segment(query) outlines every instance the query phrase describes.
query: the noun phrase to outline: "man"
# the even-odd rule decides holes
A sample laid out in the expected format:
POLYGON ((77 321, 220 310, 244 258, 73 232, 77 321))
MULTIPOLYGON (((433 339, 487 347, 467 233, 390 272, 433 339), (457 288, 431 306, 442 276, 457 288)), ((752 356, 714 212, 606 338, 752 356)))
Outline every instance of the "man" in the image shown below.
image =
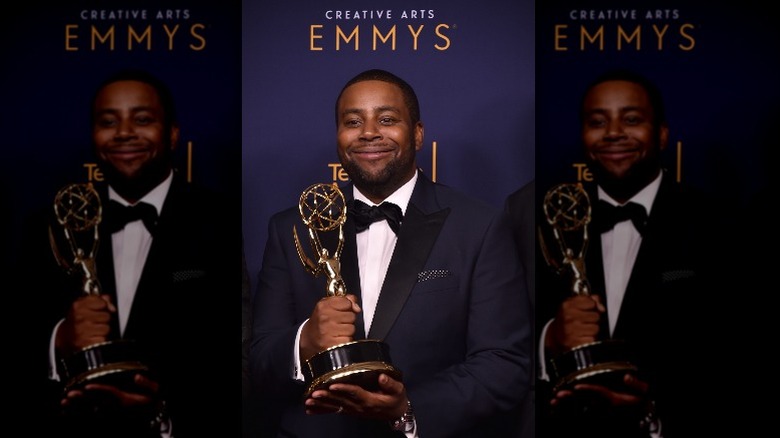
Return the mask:
MULTIPOLYGON (((232 283, 238 286, 237 265, 226 261, 225 255, 237 252, 240 236, 232 238, 229 229, 229 209, 213 194, 188 183, 173 169, 173 157, 180 135, 172 94, 159 79, 140 71, 122 71, 101 84, 92 103, 92 137, 99 164, 107 184, 96 184, 103 210, 99 231, 99 247, 95 263, 102 294, 85 296, 75 284, 81 279, 69 276, 56 264, 47 240, 47 225, 51 224, 54 236, 62 241, 62 229, 47 216, 46 223, 34 222, 21 266, 36 278, 36 290, 45 298, 39 345, 48 350, 50 379, 59 384, 55 394, 60 398, 55 432, 77 436, 177 436, 213 436, 223 427, 215 406, 235 394, 228 386, 211 383, 204 377, 225 368, 223 358, 232 356, 229 339, 236 333, 226 325, 213 322, 236 309, 226 291, 232 283), (134 340, 148 371, 140 370, 123 383, 98 379, 63 392, 62 360, 88 346, 120 339, 134 340), (123 207, 145 205, 151 212, 151 218, 134 217, 126 223, 119 222, 123 207)), ((60 246, 59 250, 68 260, 67 246, 60 246)))
POLYGON ((582 138, 589 167, 595 177, 596 187, 587 187, 593 207, 592 220, 588 228, 590 241, 585 260, 592 295, 573 295, 565 279, 541 275, 537 297, 540 305, 540 362, 542 379, 549 382, 552 372, 549 360, 580 345, 607 339, 623 340, 638 371, 616 373, 617 382, 612 384, 585 380, 543 397, 538 406, 543 422, 541 436, 675 436, 700 430, 704 422, 694 416, 693 410, 706 411, 699 403, 706 385, 690 373, 690 367, 705 363, 707 338, 704 321, 697 319, 705 312, 706 294, 715 289, 708 289, 708 270, 713 267, 708 258, 714 251, 708 249, 707 218, 697 220, 708 205, 678 184, 662 168, 661 154, 667 145, 669 134, 660 93, 647 79, 628 71, 614 71, 601 76, 587 89, 581 106, 582 138), (634 220, 624 216, 615 223, 606 223, 609 206, 624 205, 638 203, 646 217, 634 220))
POLYGON ((403 214, 397 236, 384 218, 357 233, 355 216, 350 213, 344 226, 345 240, 341 270, 348 295, 325 298, 325 283, 306 273, 298 259, 292 235, 293 226, 302 227, 297 207, 273 216, 254 304, 254 325, 251 357, 253 377, 261 381, 269 409, 277 407, 278 430, 269 421, 267 430, 271 436, 333 436, 346 437, 417 436, 422 437, 509 436, 505 426, 513 421, 507 415, 523 398, 528 388, 529 315, 522 271, 504 217, 489 207, 430 180, 417 169, 415 155, 423 144, 423 125, 415 92, 405 81, 386 71, 369 69, 347 82, 336 102, 338 156, 353 182, 343 190, 350 210, 354 213, 358 201, 371 205, 394 202, 403 214), (378 377, 376 391, 337 382, 302 399, 306 386, 299 371, 305 359, 328 347, 363 338, 382 340, 388 344, 393 365, 403 373, 399 381, 384 373, 378 377))

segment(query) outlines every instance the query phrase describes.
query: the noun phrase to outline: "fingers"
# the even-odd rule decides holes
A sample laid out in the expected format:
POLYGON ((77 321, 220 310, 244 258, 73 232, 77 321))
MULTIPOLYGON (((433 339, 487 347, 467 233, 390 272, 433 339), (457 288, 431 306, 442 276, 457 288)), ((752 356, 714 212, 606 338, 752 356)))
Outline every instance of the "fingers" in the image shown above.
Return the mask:
POLYGON ((111 297, 108 295, 102 295, 98 296, 94 295, 88 295, 79 298, 73 302, 72 309, 78 312, 90 312, 99 313, 110 312, 108 313, 116 312, 116 308, 111 301, 111 297))
POLYGON ((116 386, 98 382, 94 383, 90 383, 79 389, 74 389, 68 392, 60 402, 63 407, 69 406, 89 400, 102 400, 102 403, 111 401, 119 406, 129 407, 149 405, 155 401, 159 388, 159 384, 155 381, 147 377, 140 374, 136 374, 133 380, 134 386, 127 388, 120 388, 116 386))
POLYGON ((304 359, 310 357, 318 352, 336 345, 352 341, 355 333, 355 322, 357 318, 355 309, 360 310, 356 302, 356 296, 327 297, 318 301, 309 319, 303 329, 301 341, 301 348, 304 359))
POLYGON ((562 401, 574 395, 573 391, 569 390, 561 390, 556 393, 554 398, 550 400, 550 404, 553 406, 560 404, 562 401))
POLYGON ((313 392, 311 396, 305 400, 304 404, 305 408, 305 413, 308 415, 317 415, 333 413, 343 413, 345 409, 344 406, 344 400, 340 398, 337 394, 331 394, 331 392, 327 390, 318 390, 313 392))
POLYGON ((404 385, 399 381, 396 380, 385 374, 381 374, 379 377, 379 385, 382 392, 392 395, 397 395, 402 393, 404 389, 404 385))
POLYGON ((605 308, 597 295, 591 296, 576 296, 566 299, 561 305, 552 326, 545 343, 556 354, 586 343, 594 342, 597 338, 600 330, 600 321, 605 308))
POLYGON ((151 394, 156 394, 159 390, 159 383, 146 376, 142 374, 136 374, 134 377, 134 383, 141 389, 145 392, 151 394))
POLYGON ((407 410, 407 397, 403 383, 393 379, 384 373, 377 376, 379 388, 375 391, 369 391, 356 385, 340 383, 334 383, 326 389, 314 391, 311 397, 305 401, 306 413, 312 415, 327 413, 337 413, 381 420, 389 420, 398 418, 407 410))
POLYGON ((633 374, 626 374, 623 379, 625 384, 632 390, 639 394, 646 394, 649 389, 649 384, 646 382, 639 379, 633 374))
POLYGON ((56 344, 59 351, 68 352, 81 349, 105 341, 111 330, 112 313, 116 312, 116 308, 111 302, 110 297, 106 295, 100 296, 91 295, 80 297, 72 303, 62 327, 57 333, 56 344))
POLYGON ((610 388, 602 385, 584 383, 575 385, 574 390, 581 393, 588 392, 601 397, 609 401, 610 405, 615 406, 626 406, 637 405, 644 402, 646 396, 649 388, 649 384, 639 379, 635 376, 631 374, 625 374, 623 380, 627 387, 619 389, 610 388))
POLYGON ((159 384, 150 378, 137 373, 133 379, 134 386, 127 388, 121 388, 111 385, 99 383, 92 383, 85 385, 84 392, 94 392, 112 395, 122 406, 138 406, 150 404, 154 401, 159 389, 159 384))

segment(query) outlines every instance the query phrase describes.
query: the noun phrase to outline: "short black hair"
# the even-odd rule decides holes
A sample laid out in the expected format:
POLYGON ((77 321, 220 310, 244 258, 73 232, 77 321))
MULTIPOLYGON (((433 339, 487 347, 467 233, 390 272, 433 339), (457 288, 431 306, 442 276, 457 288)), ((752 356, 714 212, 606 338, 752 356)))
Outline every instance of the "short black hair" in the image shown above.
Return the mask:
POLYGON ((360 73, 348 81, 343 87, 336 100, 336 122, 338 125, 338 103, 346 88, 356 83, 365 81, 374 80, 390 83, 399 87, 402 91, 404 102, 409 112, 412 125, 416 125, 420 120, 420 108, 418 99, 414 90, 406 81, 394 74, 384 70, 378 69, 371 69, 360 73))
POLYGON ((585 99, 590 91, 596 86, 602 83, 612 81, 624 81, 636 84, 643 88, 647 94, 653 111, 653 124, 656 130, 667 124, 664 102, 659 88, 651 81, 646 77, 634 71, 626 69, 614 69, 606 72, 598 76, 595 80, 590 83, 582 97, 580 108, 580 116, 583 121, 586 115, 583 112, 585 99))
POLYGON ((173 126, 178 126, 177 113, 172 93, 167 85, 159 78, 147 71, 138 69, 123 69, 112 74, 101 83, 93 95, 91 112, 92 120, 94 120, 94 104, 100 92, 107 86, 113 83, 121 81, 135 81, 147 84, 153 88, 159 97, 164 114, 163 126, 168 133, 173 126))

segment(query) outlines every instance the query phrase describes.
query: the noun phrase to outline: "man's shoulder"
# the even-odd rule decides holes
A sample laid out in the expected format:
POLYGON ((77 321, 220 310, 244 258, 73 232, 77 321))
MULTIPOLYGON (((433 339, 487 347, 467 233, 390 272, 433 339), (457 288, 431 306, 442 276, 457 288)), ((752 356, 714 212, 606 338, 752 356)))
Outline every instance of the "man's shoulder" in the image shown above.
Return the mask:
POLYGON ((434 191, 436 200, 442 208, 450 208, 454 213, 487 218, 495 216, 500 210, 495 206, 482 199, 456 188, 440 183, 432 183, 432 190, 434 191))
POLYGON ((299 207, 295 206, 290 206, 271 215, 269 223, 273 224, 288 223, 299 223, 303 225, 300 213, 299 207))

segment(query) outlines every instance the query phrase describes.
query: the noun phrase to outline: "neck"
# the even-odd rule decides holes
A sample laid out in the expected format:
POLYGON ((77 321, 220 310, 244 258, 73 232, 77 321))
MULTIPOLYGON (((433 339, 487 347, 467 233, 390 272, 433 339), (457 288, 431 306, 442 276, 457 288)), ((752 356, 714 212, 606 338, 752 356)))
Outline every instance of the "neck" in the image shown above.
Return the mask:
POLYGON ((135 179, 117 178, 109 178, 108 182, 117 194, 129 203, 134 204, 144 197, 167 178, 170 173, 170 168, 167 172, 155 178, 139 178, 135 179))
POLYGON ((390 184, 374 185, 360 183, 362 182, 353 181, 358 190, 372 202, 376 204, 380 204, 387 198, 412 179, 416 171, 416 167, 408 176, 390 184))
POLYGON ((648 173, 644 178, 628 178, 620 180, 606 178, 602 178, 598 183, 606 193, 616 201, 622 204, 628 201, 658 177, 661 170, 657 168, 652 172, 648 173))

